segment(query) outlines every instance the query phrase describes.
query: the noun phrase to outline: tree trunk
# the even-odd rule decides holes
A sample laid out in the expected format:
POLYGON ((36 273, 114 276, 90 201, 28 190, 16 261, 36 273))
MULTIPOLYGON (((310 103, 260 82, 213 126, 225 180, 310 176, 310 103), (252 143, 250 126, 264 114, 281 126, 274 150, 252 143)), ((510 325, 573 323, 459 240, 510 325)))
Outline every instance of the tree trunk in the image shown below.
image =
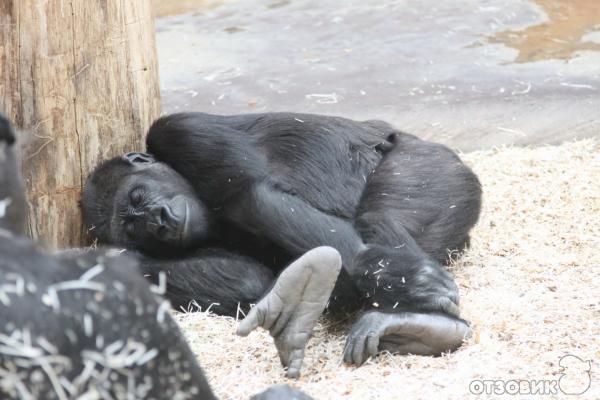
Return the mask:
POLYGON ((29 199, 29 229, 32 237, 42 239, 56 247, 84 245, 87 237, 82 227, 79 204, 80 191, 85 178, 98 162, 112 156, 143 148, 143 138, 150 124, 159 114, 160 105, 153 19, 150 0, 49 0, 0 0, 0 108, 30 137, 24 140, 21 162, 29 199))

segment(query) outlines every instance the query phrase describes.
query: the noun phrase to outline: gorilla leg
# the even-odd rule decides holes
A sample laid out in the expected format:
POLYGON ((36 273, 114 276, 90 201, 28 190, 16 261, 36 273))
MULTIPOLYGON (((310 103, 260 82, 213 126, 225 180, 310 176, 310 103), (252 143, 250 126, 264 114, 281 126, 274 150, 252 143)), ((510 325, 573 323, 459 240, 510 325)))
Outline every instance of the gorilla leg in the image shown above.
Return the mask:
POLYGON ((249 258, 218 249, 203 249, 185 258, 171 259, 157 259, 137 254, 141 262, 140 268, 145 277, 156 284, 161 284, 161 276, 166 280, 166 295, 175 309, 186 310, 191 306, 198 306, 204 311, 209 310, 219 315, 236 316, 239 309, 247 311, 251 304, 256 304, 273 283, 273 275, 271 270, 249 258))
MULTIPOLYGON (((355 322, 348 337, 344 354, 344 362, 360 365, 370 356, 375 356, 380 349, 401 354, 437 355, 457 349, 471 333, 467 322, 459 318, 457 288, 448 272, 431 259, 414 260, 403 258, 398 254, 391 254, 385 249, 374 247, 364 253, 372 252, 371 259, 365 274, 356 279, 357 285, 365 295, 368 311, 355 322), (436 278, 441 275, 448 275, 444 281, 436 278), (390 275, 386 269, 391 269, 393 264, 395 270, 390 275)), ((358 255, 357 259, 367 260, 369 256, 358 255)))
POLYGON ((364 273, 353 276, 369 307, 378 310, 366 314, 356 322, 349 337, 344 358, 346 362, 359 364, 377 352, 377 346, 396 352, 431 355, 458 348, 469 331, 468 324, 458 318, 458 289, 451 275, 438 261, 445 259, 448 251, 464 245, 470 229, 478 218, 481 196, 481 190, 477 178, 453 152, 443 146, 422 141, 410 135, 398 135, 398 145, 386 155, 370 179, 357 216, 357 228, 369 248, 356 257, 355 262, 359 265, 366 267, 364 273))
POLYGON ((340 255, 336 250, 330 247, 319 247, 309 251, 293 263, 282 272, 271 291, 252 309, 248 315, 240 324, 237 331, 238 335, 245 336, 258 327, 262 327, 268 330, 273 337, 283 366, 287 368, 287 377, 294 378, 299 376, 304 354, 305 347, 312 334, 316 322, 326 306, 341 268, 342 263, 340 255))
POLYGON ((407 244, 399 249, 391 249, 380 246, 372 246, 357 257, 357 262, 368 266, 364 274, 355 278, 360 291, 364 293, 367 306, 373 310, 366 313, 355 322, 348 338, 344 354, 344 362, 361 365, 368 357, 377 355, 378 350, 387 350, 394 353, 404 354, 437 355, 454 350, 460 346, 470 331, 467 323, 459 318, 458 299, 458 290, 450 274, 434 260, 418 251, 416 245, 407 244), (443 280, 438 276, 445 276, 443 280))
POLYGON ((358 229, 366 243, 395 247, 404 245, 407 235, 427 254, 440 263, 446 262, 450 251, 462 250, 468 242, 468 233, 478 220, 481 204, 482 190, 477 177, 458 157, 453 151, 442 145, 421 140, 411 135, 396 132, 396 146, 386 154, 374 172, 370 177, 357 214, 358 229))
POLYGON ((441 312, 456 316, 460 314, 458 306, 459 302, 458 288, 451 273, 433 259, 423 252, 407 233, 402 240, 403 246, 395 248, 373 244, 357 255, 354 261, 355 265, 351 276, 363 300, 365 307, 388 312, 397 312, 401 310, 406 310, 430 312, 441 312))

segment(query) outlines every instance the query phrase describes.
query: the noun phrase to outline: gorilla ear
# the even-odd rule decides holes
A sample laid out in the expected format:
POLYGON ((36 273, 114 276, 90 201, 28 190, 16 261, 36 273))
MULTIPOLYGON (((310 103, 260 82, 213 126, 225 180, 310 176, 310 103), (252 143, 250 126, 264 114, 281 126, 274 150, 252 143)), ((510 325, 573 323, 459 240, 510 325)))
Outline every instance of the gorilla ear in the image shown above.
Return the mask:
POLYGON ((123 158, 126 161, 130 164, 135 165, 133 164, 146 163, 152 163, 156 162, 156 159, 151 155, 147 153, 137 152, 131 152, 124 155, 123 158))

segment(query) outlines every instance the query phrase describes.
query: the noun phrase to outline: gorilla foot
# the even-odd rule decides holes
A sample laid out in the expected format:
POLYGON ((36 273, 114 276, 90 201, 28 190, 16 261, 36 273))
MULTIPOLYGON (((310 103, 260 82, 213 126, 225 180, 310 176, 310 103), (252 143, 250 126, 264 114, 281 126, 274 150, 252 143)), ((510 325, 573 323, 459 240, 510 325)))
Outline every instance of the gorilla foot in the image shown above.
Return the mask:
POLYGON ((407 312, 388 314, 375 311, 371 311, 362 315, 352 328, 347 340, 344 355, 344 362, 348 364, 362 365, 369 357, 376 355, 378 351, 385 350, 398 354, 437 355, 455 350, 462 344, 464 339, 470 337, 471 331, 466 321, 442 314, 430 314, 407 312))
POLYGON ((246 318, 239 325, 237 335, 246 336, 253 330, 260 326, 268 330, 273 338, 283 366, 287 368, 286 377, 295 378, 299 376, 304 354, 304 350, 319 317, 326 306, 340 271, 342 263, 340 255, 334 248, 324 246, 310 250, 290 265, 281 273, 270 292, 254 307, 250 311, 246 318))

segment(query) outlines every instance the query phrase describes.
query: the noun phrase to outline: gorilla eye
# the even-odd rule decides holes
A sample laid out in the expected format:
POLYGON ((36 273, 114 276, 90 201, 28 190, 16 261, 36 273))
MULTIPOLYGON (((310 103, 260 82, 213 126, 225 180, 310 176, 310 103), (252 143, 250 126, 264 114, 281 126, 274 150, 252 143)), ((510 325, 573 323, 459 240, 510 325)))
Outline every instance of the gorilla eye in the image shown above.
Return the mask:
POLYGON ((129 196, 131 205, 134 207, 136 207, 140 206, 143 200, 143 191, 140 189, 136 189, 131 192, 129 196))

